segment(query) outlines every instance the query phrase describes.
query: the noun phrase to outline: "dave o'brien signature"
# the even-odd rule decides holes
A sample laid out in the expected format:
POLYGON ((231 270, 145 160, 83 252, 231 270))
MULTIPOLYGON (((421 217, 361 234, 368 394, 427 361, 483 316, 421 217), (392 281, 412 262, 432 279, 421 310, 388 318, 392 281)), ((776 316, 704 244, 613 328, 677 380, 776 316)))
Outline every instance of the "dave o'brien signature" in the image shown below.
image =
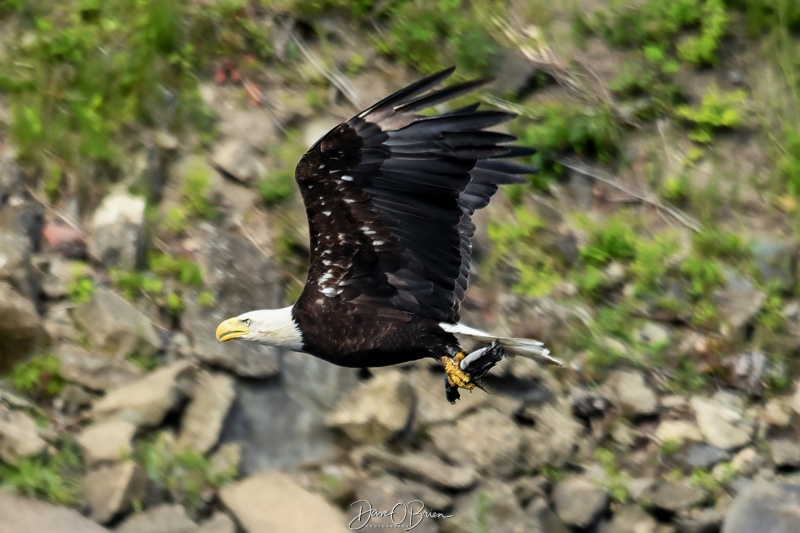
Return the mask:
POLYGON ((424 518, 452 518, 453 515, 446 515, 442 513, 426 510, 424 503, 420 500, 412 500, 408 502, 398 501, 391 509, 379 510, 373 508, 369 501, 365 500, 357 500, 351 504, 351 507, 358 505, 358 513, 349 524, 350 530, 359 530, 368 526, 371 519, 379 517, 388 517, 394 527, 405 527, 405 531, 409 531, 415 528, 424 518))

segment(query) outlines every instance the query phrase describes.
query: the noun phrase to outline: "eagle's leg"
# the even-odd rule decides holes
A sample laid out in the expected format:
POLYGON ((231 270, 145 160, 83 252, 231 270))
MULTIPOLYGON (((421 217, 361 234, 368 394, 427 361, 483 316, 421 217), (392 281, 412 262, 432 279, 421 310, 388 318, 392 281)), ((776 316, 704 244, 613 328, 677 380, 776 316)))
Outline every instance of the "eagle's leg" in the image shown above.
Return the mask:
POLYGON ((453 405, 460 398, 459 387, 469 390, 474 388, 475 384, 467 373, 459 367, 465 356, 464 352, 458 351, 452 358, 448 356, 443 356, 440 360, 445 370, 445 394, 448 401, 453 405))
POLYGON ((445 391, 447 400, 452 404, 460 398, 459 388, 470 390, 476 387, 483 389, 480 381, 492 367, 505 357, 505 352, 499 341, 495 340, 490 346, 479 349, 467 356, 463 351, 458 351, 452 358, 444 356, 440 360, 445 369, 445 391))
POLYGON ((460 364, 461 362, 466 356, 463 351, 460 351, 451 358, 447 356, 443 356, 440 360, 443 365, 449 382, 451 386, 469 390, 473 389, 475 385, 468 373, 461 369, 460 364))

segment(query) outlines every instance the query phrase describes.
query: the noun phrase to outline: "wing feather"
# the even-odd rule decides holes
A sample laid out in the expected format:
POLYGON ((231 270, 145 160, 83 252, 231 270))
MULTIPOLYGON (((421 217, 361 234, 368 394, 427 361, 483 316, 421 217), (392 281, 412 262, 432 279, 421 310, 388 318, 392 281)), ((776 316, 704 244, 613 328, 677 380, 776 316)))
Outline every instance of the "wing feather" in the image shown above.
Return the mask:
POLYGON ((505 159, 531 153, 530 149, 507 144, 515 140, 514 136, 486 130, 512 118, 513 114, 500 111, 480 111, 477 103, 435 116, 417 116, 418 111, 468 93, 487 81, 477 80, 435 90, 454 70, 448 69, 417 82, 384 99, 329 132, 302 157, 295 174, 307 210, 311 239, 311 259, 307 284, 296 306, 321 306, 325 309, 343 309, 361 316, 369 306, 376 317, 419 316, 455 324, 468 282, 474 227, 471 218, 475 210, 486 206, 500 184, 525 182, 523 176, 535 169, 505 159))

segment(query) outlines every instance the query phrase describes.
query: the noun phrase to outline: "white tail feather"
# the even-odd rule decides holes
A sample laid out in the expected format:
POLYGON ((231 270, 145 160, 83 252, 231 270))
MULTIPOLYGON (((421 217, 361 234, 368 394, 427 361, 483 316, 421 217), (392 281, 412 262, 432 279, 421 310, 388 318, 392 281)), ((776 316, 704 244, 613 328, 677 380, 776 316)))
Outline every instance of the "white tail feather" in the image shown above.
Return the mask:
POLYGON ((505 337, 498 337, 486 332, 472 328, 463 324, 454 324, 440 323, 440 327, 444 330, 455 335, 489 343, 497 340, 509 354, 520 356, 532 359, 542 364, 565 367, 563 362, 558 359, 551 356, 549 350, 543 347, 543 343, 532 339, 505 337))

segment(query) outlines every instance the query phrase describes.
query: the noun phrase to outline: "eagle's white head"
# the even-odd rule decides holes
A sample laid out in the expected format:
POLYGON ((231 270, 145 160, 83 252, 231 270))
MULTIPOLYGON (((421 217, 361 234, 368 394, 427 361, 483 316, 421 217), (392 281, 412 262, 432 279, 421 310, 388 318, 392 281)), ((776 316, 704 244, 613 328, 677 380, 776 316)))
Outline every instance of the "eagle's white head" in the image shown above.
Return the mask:
POLYGON ((291 350, 300 351, 303 345, 302 333, 292 316, 292 306, 273 310, 268 309, 251 311, 228 319, 220 323, 216 331, 216 336, 219 342, 223 342, 234 339, 239 339, 291 350))

